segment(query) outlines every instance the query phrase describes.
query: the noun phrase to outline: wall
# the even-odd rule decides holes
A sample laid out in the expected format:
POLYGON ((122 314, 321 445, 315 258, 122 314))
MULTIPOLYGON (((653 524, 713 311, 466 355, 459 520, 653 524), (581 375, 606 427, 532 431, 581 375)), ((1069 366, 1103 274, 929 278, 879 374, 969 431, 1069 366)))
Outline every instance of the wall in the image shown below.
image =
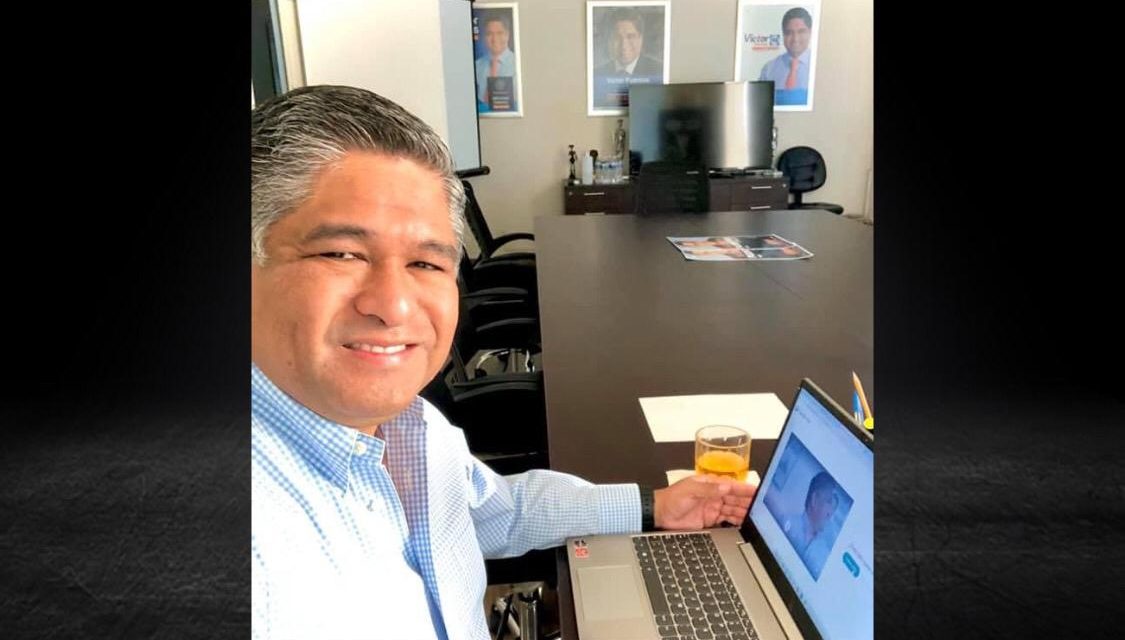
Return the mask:
MULTIPOLYGON (((494 233, 532 230, 535 215, 561 215, 563 210, 561 183, 568 173, 567 144, 575 144, 578 151, 610 149, 616 117, 587 117, 586 112, 586 0, 523 0, 519 2, 522 54, 524 118, 480 119, 482 158, 493 174, 472 180, 494 233)), ((873 165, 873 0, 822 0, 814 110, 810 112, 778 112, 774 118, 779 130, 779 150, 800 144, 815 147, 826 157, 828 183, 808 197, 843 205, 848 214, 862 215, 867 198, 868 174, 873 165)), ((670 83, 733 80, 736 14, 736 0, 672 0, 670 83)))
POLYGON ((439 8, 438 1, 432 0, 299 0, 297 4, 301 50, 306 84, 346 84, 371 89, 397 102, 428 123, 441 136, 448 137, 439 8), (419 81, 428 78, 435 81, 419 81))

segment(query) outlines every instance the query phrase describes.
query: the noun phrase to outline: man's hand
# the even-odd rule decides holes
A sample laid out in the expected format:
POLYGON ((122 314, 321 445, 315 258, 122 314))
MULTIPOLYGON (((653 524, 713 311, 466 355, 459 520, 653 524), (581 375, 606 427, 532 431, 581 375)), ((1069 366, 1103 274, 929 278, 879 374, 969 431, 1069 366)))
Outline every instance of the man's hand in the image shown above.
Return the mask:
MULTIPOLYGON (((713 527, 725 521, 737 526, 742 523, 758 486, 756 481, 740 482, 705 475, 687 477, 666 488, 654 490, 654 524, 659 528, 669 530, 687 530, 713 527)), ((753 479, 757 479, 757 474, 752 474, 753 479)))

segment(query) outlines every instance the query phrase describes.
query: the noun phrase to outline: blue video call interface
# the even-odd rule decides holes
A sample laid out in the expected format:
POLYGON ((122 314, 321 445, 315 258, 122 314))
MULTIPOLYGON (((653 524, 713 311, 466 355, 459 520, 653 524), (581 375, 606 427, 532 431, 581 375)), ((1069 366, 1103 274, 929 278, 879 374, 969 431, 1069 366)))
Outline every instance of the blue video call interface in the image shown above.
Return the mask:
POLYGON ((753 504, 749 517, 789 581, 823 638, 873 638, 873 453, 809 392, 802 388, 777 445, 780 455, 775 456, 761 483, 765 495, 753 504))

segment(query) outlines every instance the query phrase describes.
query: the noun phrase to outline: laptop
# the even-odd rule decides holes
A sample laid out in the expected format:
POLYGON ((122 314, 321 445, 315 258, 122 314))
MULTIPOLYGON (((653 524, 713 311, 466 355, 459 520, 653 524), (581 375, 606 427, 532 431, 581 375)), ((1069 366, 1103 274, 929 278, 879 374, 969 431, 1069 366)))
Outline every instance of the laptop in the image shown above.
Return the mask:
POLYGON ((873 436, 807 378, 800 385, 759 488, 742 525, 699 532, 667 532, 570 538, 566 544, 580 640, 653 640, 662 639, 723 640, 817 638, 873 638, 873 436))

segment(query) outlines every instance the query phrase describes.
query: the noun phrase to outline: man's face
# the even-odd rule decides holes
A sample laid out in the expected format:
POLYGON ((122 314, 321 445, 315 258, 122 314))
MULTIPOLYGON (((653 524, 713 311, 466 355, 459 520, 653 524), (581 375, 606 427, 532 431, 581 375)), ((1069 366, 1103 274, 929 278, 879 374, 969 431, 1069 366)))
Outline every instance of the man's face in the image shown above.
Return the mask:
POLYGON ((831 517, 835 510, 837 505, 837 499, 834 491, 829 489, 814 492, 813 496, 807 511, 809 519, 815 530, 820 531, 831 517))
POLYGON ((639 57, 643 44, 643 37, 632 21, 623 20, 616 23, 610 42, 610 55, 621 65, 628 65, 639 57))
POLYGON ((485 33, 485 42, 492 56, 500 56, 508 47, 509 37, 509 33, 502 22, 498 20, 494 20, 486 22, 485 33))
POLYGON ((252 355, 256 365, 285 392, 315 412, 335 422, 362 429, 373 428, 402 412, 445 363, 457 322, 458 294, 455 270, 460 255, 440 177, 413 161, 376 153, 352 152, 316 176, 311 197, 271 227, 266 238, 267 263, 252 266, 252 355))
POLYGON ((792 18, 786 22, 783 30, 784 36, 784 43, 787 50, 792 57, 799 57, 808 47, 810 35, 810 30, 803 19, 799 18, 792 18))

